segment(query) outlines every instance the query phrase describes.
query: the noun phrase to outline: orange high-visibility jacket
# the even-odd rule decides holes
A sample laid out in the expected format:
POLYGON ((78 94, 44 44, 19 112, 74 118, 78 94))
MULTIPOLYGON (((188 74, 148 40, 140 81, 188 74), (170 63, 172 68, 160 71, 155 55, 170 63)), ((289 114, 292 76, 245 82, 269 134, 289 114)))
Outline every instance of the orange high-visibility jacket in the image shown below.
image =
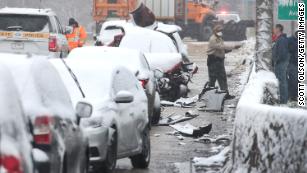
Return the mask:
POLYGON ((70 34, 66 34, 66 37, 68 41, 69 47, 70 52, 73 49, 78 47, 82 47, 85 43, 87 38, 87 34, 84 28, 85 27, 80 26, 76 28, 75 27, 72 33, 70 34))

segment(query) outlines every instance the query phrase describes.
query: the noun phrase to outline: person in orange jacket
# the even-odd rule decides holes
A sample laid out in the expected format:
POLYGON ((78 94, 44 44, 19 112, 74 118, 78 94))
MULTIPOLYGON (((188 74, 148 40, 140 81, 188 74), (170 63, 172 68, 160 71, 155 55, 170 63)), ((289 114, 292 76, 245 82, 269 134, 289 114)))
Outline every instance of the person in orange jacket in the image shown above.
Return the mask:
POLYGON ((68 41, 70 51, 74 49, 74 48, 81 47, 85 44, 87 38, 87 34, 84 28, 85 27, 80 26, 76 20, 72 18, 70 18, 69 21, 69 26, 72 26, 73 28, 73 32, 69 34, 66 34, 66 37, 68 41))

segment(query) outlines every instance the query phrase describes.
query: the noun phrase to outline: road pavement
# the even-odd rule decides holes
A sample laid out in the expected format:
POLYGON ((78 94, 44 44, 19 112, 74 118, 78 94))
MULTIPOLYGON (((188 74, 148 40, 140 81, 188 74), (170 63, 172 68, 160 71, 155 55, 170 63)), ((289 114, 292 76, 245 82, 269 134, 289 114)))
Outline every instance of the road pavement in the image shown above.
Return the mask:
MULTIPOLYGON (((191 167, 190 160, 195 157, 208 157, 216 154, 225 148, 225 144, 206 143, 196 142, 194 138, 186 137, 182 140, 179 140, 175 135, 168 135, 175 130, 167 126, 157 126, 152 128, 151 135, 152 154, 151 163, 148 169, 142 170, 133 169, 129 159, 123 159, 118 161, 115 173, 190 173, 191 167)), ((202 126, 212 122, 213 125, 212 131, 208 134, 212 137, 223 135, 228 135, 232 139, 233 129, 233 124, 235 116, 235 105, 237 104, 242 88, 241 89, 242 84, 241 75, 246 72, 246 67, 241 65, 241 58, 234 58, 232 59, 227 59, 225 63, 229 78, 228 80, 231 94, 237 95, 236 99, 225 102, 225 109, 223 113, 217 113, 199 112, 200 116, 189 121, 181 123, 182 124, 190 123, 195 126, 202 126)), ((200 67, 198 74, 194 75, 193 82, 189 86, 191 90, 189 96, 192 97, 200 93, 204 85, 208 79, 206 61, 206 55, 207 43, 203 42, 196 42, 192 40, 185 40, 188 46, 191 61, 195 62, 200 67)), ((197 111, 196 107, 188 109, 187 108, 165 107, 163 109, 162 116, 167 116, 173 113, 184 115, 189 110, 197 111)), ((219 166, 211 166, 197 169, 197 172, 205 172, 209 170, 217 173, 222 168, 219 166)), ((194 170, 194 166, 192 166, 192 170, 194 170)))

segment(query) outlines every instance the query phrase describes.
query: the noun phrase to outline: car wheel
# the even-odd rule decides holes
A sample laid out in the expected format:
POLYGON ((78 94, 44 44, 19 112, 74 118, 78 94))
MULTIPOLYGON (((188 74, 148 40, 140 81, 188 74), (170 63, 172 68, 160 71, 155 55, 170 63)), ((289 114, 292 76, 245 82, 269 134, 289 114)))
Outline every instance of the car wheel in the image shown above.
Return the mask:
POLYGON ((86 158, 85 157, 85 162, 83 168, 83 173, 88 173, 89 171, 89 156, 90 158, 88 148, 85 154, 86 158))
POLYGON ((152 121, 151 120, 152 124, 154 124, 155 125, 159 123, 160 118, 161 114, 161 105, 160 101, 161 102, 159 93, 157 92, 156 92, 154 104, 153 114, 152 121))
POLYGON ((131 160, 132 166, 135 168, 139 168, 144 169, 148 167, 149 166, 151 154, 150 139, 149 129, 147 128, 146 128, 143 133, 142 146, 142 152, 139 154, 130 158, 131 160))
POLYGON ((117 132, 115 131, 111 139, 110 144, 107 150, 107 154, 106 159, 102 164, 102 172, 106 173, 110 173, 113 172, 116 166, 117 156, 117 132))

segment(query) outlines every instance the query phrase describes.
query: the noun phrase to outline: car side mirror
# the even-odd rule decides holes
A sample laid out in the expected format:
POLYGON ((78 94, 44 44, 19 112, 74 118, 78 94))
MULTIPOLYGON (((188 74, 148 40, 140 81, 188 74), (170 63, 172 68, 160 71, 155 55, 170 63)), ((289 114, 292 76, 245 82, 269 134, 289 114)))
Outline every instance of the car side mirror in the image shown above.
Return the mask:
POLYGON ((120 91, 116 94, 115 101, 117 103, 129 103, 133 102, 134 98, 133 94, 127 91, 120 91))
POLYGON ((64 32, 66 34, 72 34, 73 32, 73 27, 69 26, 66 26, 64 32))
POLYGON ((78 102, 76 107, 76 111, 78 118, 87 118, 91 116, 92 114, 93 108, 91 104, 84 102, 78 102))
POLYGON ((163 77, 164 75, 165 74, 161 71, 163 70, 157 69, 155 70, 154 71, 154 77, 157 79, 159 79, 163 77))

